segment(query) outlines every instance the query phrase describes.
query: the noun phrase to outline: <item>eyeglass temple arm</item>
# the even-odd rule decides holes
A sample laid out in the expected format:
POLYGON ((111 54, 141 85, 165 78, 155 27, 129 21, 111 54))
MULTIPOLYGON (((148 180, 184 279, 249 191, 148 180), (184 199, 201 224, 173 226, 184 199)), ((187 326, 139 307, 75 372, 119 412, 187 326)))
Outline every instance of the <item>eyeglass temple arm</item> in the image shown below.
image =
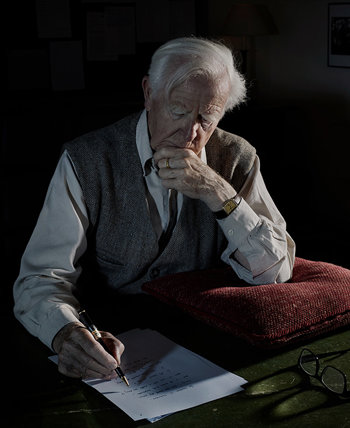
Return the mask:
POLYGON ((338 351, 336 351, 330 352, 318 354, 314 354, 319 358, 325 358, 329 356, 338 355, 342 355, 350 351, 350 348, 347 349, 338 351))

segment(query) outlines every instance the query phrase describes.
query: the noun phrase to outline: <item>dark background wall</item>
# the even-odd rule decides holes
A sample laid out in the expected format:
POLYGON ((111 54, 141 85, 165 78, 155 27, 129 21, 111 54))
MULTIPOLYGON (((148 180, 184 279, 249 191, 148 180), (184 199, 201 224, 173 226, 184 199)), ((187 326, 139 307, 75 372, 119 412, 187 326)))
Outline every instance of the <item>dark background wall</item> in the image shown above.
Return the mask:
MULTIPOLYGON (((2 6, 2 51, 0 117, 1 141, 2 258, 4 277, 1 294, 2 304, 11 307, 11 287, 18 273, 20 258, 36 221, 63 142, 96 128, 109 124, 131 112, 142 108, 141 78, 147 71, 150 56, 154 49, 167 39, 183 35, 222 36, 222 22, 232 2, 223 0, 193 1, 73 1, 64 2, 27 0, 2 6)), ((350 205, 348 188, 350 180, 349 153, 350 69, 327 67, 327 42, 328 2, 323 0, 298 1, 294 0, 267 0, 258 2, 267 4, 279 31, 277 35, 256 37, 255 45, 256 70, 250 82, 250 98, 246 105, 224 118, 221 126, 246 138, 257 148, 262 164, 262 172, 271 194, 287 221, 289 230, 297 244, 297 256, 333 262, 350 268, 348 254, 350 205)))
MULTIPOLYGON (((288 229, 297 243, 297 256, 328 261, 349 267, 350 172, 349 163, 350 149, 350 68, 329 67, 327 59, 328 47, 328 6, 331 2, 324 0, 263 0, 244 2, 266 4, 278 29, 278 34, 255 37, 255 72, 251 92, 252 98, 240 113, 243 118, 241 123, 233 117, 232 125, 256 146, 262 162, 262 171, 271 194, 287 221, 288 229)), ((209 2, 209 32, 220 33, 227 12, 233 1, 217 0, 209 2)))

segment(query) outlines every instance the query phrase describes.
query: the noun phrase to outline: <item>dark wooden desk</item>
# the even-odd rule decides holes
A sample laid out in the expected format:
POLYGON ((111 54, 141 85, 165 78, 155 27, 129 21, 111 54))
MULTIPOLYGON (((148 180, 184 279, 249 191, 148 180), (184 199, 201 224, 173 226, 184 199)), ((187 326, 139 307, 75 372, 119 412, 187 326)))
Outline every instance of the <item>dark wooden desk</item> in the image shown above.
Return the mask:
MULTIPOLYGON (((105 398, 82 382, 64 377, 57 372, 57 367, 46 358, 52 353, 36 339, 30 335, 9 315, 2 320, 2 325, 12 325, 12 333, 6 355, 2 345, 2 376, 7 377, 6 386, 3 390, 7 397, 2 406, 3 417, 1 423, 2 427, 49 428, 78 428, 138 427, 147 425, 162 428, 264 427, 315 427, 319 428, 350 427, 350 401, 342 401, 328 394, 320 384, 306 380, 296 366, 299 354, 304 345, 319 353, 350 348, 350 330, 343 331, 285 349, 266 352, 255 349, 229 335, 198 322, 176 310, 147 299, 146 303, 141 303, 135 312, 141 315, 136 319, 127 304, 122 307, 123 323, 114 326, 114 331, 120 332, 136 326, 154 328, 178 343, 200 354, 221 366, 247 379, 248 383, 243 392, 172 415, 151 425, 147 421, 135 422, 105 398)), ((350 352, 326 362, 342 369, 350 375, 350 352)))

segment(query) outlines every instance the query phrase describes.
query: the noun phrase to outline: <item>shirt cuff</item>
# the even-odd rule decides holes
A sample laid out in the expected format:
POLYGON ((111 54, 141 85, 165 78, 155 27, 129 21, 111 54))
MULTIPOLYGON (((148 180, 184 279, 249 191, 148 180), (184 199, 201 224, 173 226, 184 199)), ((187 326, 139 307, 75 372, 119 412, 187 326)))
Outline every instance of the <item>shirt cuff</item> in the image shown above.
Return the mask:
POLYGON ((246 240, 248 236, 256 227, 261 221, 259 217, 248 204, 243 198, 242 198, 239 204, 235 210, 227 217, 221 220, 217 220, 228 242, 229 249, 233 252, 237 250, 242 243, 246 240))
POLYGON ((52 344, 53 340, 58 332, 66 325, 69 323, 79 321, 79 316, 77 311, 69 305, 57 305, 48 312, 46 318, 46 322, 42 323, 39 334, 39 339, 47 346, 53 351, 52 344))

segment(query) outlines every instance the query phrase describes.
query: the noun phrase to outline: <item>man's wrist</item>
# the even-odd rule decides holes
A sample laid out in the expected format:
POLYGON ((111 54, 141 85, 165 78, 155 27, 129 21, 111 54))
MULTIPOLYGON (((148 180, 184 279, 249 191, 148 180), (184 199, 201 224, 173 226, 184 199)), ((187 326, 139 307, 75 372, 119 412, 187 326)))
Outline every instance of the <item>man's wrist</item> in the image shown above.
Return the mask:
POLYGON ((78 320, 75 322, 70 322, 64 326, 57 332, 52 341, 52 348, 54 352, 59 353, 61 349, 62 345, 62 344, 70 334, 73 329, 78 328, 85 328, 83 324, 79 321, 78 320))
POLYGON ((213 212, 221 210, 225 202, 230 199, 235 197, 237 194, 236 190, 227 182, 221 177, 217 175, 215 182, 211 191, 205 192, 205 197, 202 199, 213 212))
POLYGON ((213 212, 216 219, 223 219, 227 217, 238 207, 240 203, 242 198, 237 194, 235 196, 226 200, 222 205, 221 209, 213 212))

